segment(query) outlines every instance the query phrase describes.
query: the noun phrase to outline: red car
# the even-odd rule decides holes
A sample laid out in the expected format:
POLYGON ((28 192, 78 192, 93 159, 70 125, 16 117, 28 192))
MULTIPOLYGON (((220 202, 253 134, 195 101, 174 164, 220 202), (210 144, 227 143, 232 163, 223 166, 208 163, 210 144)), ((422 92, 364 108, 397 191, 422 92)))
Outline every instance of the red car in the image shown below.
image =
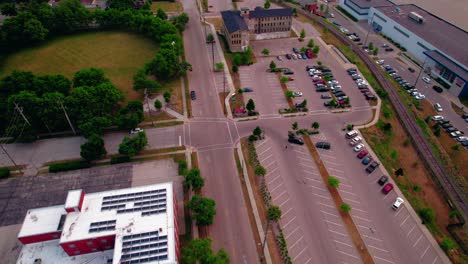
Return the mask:
POLYGON ((387 194, 391 191, 392 191, 394 186, 392 185, 394 184, 388 183, 382 188, 382 193, 387 194))
POLYGON ((357 155, 357 156, 360 160, 361 159, 365 157, 367 154, 368 156, 368 152, 367 150, 364 150, 360 151, 357 155))

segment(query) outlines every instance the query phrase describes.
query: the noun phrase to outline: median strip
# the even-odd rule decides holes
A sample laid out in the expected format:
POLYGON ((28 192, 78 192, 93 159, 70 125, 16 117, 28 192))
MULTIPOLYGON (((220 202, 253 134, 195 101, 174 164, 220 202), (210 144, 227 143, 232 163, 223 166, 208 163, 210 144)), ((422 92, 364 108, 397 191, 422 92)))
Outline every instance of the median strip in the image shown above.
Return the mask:
MULTIPOLYGON (((363 263, 368 264, 374 263, 374 262, 353 220, 349 213, 339 210, 342 219, 348 231, 355 246, 363 261, 363 263)), ((345 204, 339 193, 337 189, 332 187, 328 184, 330 176, 323 163, 320 158, 319 154, 311 140, 309 136, 304 136, 303 138, 305 143, 319 170, 320 174, 330 193, 335 203, 336 208, 340 208, 344 204, 345 204)))

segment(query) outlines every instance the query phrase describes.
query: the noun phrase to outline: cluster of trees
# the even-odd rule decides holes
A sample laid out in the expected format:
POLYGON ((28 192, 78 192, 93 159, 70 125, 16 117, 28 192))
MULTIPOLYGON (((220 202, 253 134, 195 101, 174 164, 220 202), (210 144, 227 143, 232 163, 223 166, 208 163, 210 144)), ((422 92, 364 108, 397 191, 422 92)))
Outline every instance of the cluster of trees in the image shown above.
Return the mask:
POLYGON ((136 136, 130 138, 125 136, 122 141, 122 142, 119 146, 119 153, 122 155, 129 156, 127 157, 132 157, 139 153, 144 147, 148 145, 148 141, 146 135, 146 133, 142 131, 143 132, 139 132, 136 136))
POLYGON ((230 264, 230 259, 226 251, 220 249, 216 254, 213 252, 211 244, 212 242, 210 238, 200 239, 198 238, 191 241, 187 245, 182 248, 181 261, 182 263, 189 264, 203 263, 210 264, 230 264))
POLYGON ((157 42, 162 42, 164 37, 168 35, 173 35, 178 36, 178 33, 183 31, 188 20, 188 16, 184 13, 176 17, 171 21, 167 21, 167 16, 163 16, 160 12, 159 16, 154 16, 150 10, 150 1, 140 9, 135 9, 133 5, 133 1, 123 0, 113 0, 109 2, 110 6, 109 10, 96 10, 92 12, 85 8, 79 0, 61 0, 58 5, 54 7, 49 6, 46 2, 38 0, 32 0, 18 5, 10 4, 3 4, 0 9, 3 14, 9 16, 0 27, 0 48, 7 50, 12 50, 31 45, 41 42, 52 36, 73 32, 90 28, 115 28, 131 30, 144 34, 157 42))

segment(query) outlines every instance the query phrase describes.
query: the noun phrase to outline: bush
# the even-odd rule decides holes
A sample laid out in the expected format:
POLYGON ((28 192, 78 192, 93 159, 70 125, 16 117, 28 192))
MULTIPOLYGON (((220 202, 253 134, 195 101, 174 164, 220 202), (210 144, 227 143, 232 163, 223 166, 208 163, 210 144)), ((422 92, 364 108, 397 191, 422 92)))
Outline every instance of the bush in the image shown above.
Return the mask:
POLYGON ((255 168, 255 174, 259 176, 265 176, 266 174, 266 170, 263 166, 259 165, 258 164, 255 168))
POLYGON ((116 164, 130 162, 130 157, 128 156, 113 156, 112 158, 111 156, 110 164, 116 164))
POLYGON ((433 222, 435 217, 435 215, 433 209, 431 208, 426 207, 419 210, 418 213, 421 218, 423 222, 423 224, 429 224, 433 222))
POLYGON ((184 160, 182 160, 178 162, 178 174, 181 175, 185 175, 187 172, 187 162, 184 160))
POLYGON ((10 176, 10 169, 6 168, 0 168, 0 179, 6 178, 10 176))
POLYGON ((341 203, 340 209, 342 212, 347 213, 351 210, 351 206, 349 204, 343 203, 342 205, 341 203))
POLYGON ((91 164, 89 162, 85 161, 74 161, 70 162, 65 162, 61 163, 53 164, 49 166, 49 172, 54 172, 52 173, 63 171, 77 170, 80 169, 87 168, 91 167, 91 164))
POLYGON ((446 237, 445 236, 440 244, 440 246, 446 253, 450 253, 448 252, 455 247, 455 242, 449 238, 446 237))

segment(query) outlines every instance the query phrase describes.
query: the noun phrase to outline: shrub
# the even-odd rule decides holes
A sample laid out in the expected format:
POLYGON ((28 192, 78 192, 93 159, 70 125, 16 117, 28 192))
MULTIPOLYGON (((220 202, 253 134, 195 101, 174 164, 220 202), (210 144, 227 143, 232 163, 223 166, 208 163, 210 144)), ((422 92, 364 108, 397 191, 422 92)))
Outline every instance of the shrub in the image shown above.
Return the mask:
POLYGON ((178 162, 178 174, 181 175, 185 175, 187 172, 187 162, 184 160, 182 160, 178 162))
POLYGON ((332 176, 331 175, 328 179, 328 185, 335 188, 338 188, 340 184, 340 180, 332 176))
POLYGON ((115 156, 111 157, 110 164, 114 164, 125 163, 130 161, 130 157, 128 156, 122 155, 118 155, 120 156, 115 156))
POLYGON ((423 221, 423 224, 429 224, 433 222, 435 217, 435 216, 434 212, 432 208, 425 207, 425 208, 420 209, 418 212, 419 215, 423 221))
POLYGON ((455 247, 455 242, 449 238, 446 237, 445 236, 440 244, 440 246, 446 253, 450 253, 448 252, 455 247))
POLYGON ((61 163, 53 164, 49 166, 49 172, 54 172, 67 171, 80 169, 87 168, 91 167, 91 164, 89 162, 85 161, 73 161, 69 162, 65 162, 61 163))
POLYGON ((349 204, 343 203, 342 205, 341 203, 340 209, 342 212, 347 213, 350 211, 351 211, 351 206, 349 204))
POLYGON ((0 168, 0 179, 6 178, 10 176, 10 169, 6 168, 0 168))
POLYGON ((253 135, 250 135, 248 139, 250 142, 256 141, 258 139, 257 136, 253 135))
POLYGON ((266 170, 263 166, 259 165, 258 164, 255 168, 255 174, 259 176, 265 176, 266 174, 266 170))

